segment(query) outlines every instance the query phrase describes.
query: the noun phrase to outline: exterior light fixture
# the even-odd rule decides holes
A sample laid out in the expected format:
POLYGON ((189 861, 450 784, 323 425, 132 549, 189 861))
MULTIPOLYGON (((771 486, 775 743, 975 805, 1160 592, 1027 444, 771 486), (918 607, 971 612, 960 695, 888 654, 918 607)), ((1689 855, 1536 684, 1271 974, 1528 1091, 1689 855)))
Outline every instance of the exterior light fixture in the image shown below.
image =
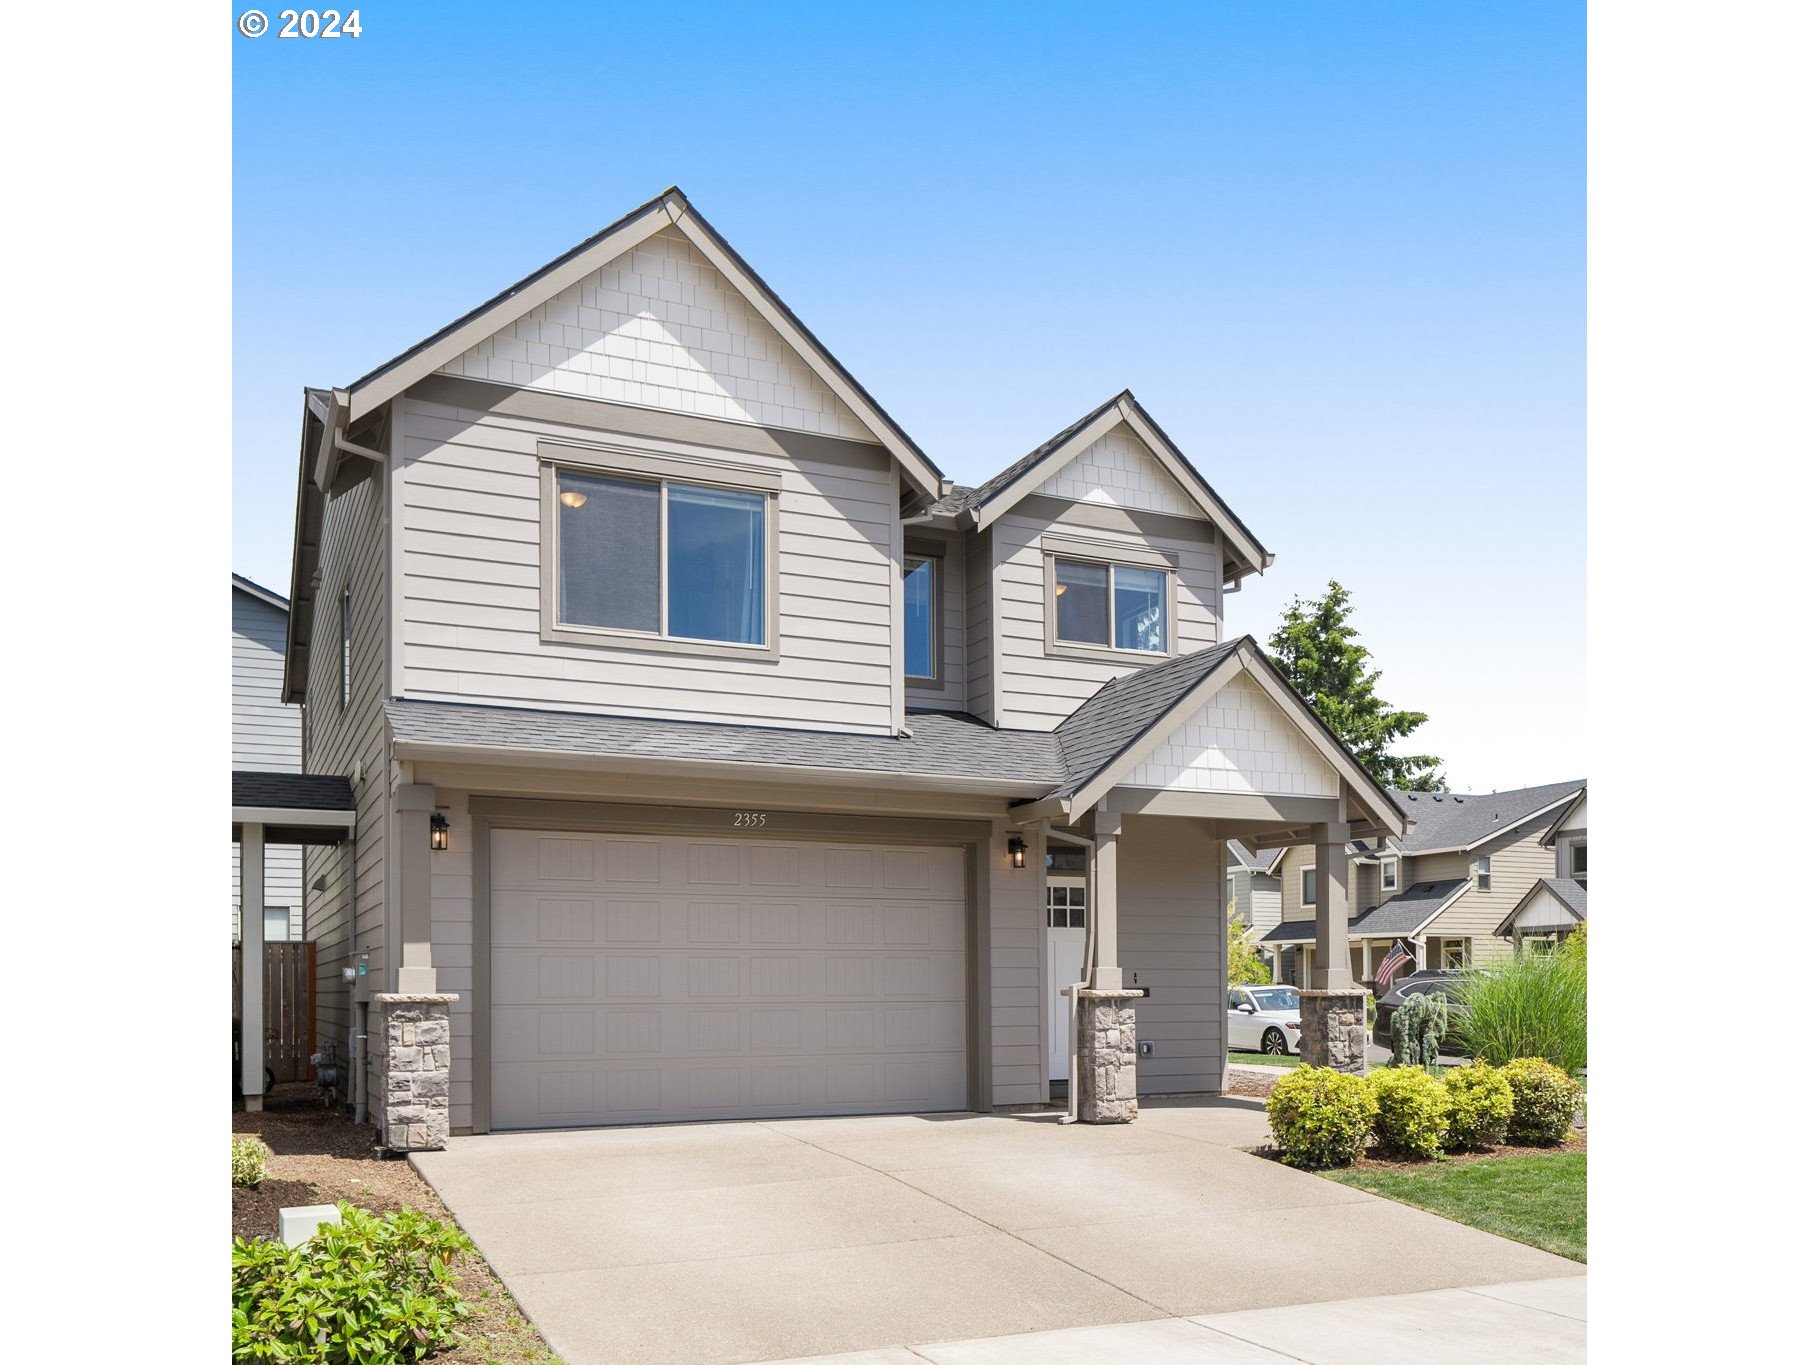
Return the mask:
POLYGON ((578 509, 586 504, 588 499, 586 494, 572 490, 562 491, 559 497, 560 503, 565 507, 571 509, 578 509))
POLYGON ((439 811, 431 815, 430 826, 431 831, 430 842, 432 851, 446 851, 449 846, 449 822, 439 811))
POLYGON ((1014 834, 1009 837, 1007 845, 1012 867, 1016 869, 1023 869, 1026 864, 1027 843, 1021 835, 1014 834))
POLYGON ((1055 596, 1059 597, 1065 594, 1068 584, 1058 583, 1055 588, 1055 596))

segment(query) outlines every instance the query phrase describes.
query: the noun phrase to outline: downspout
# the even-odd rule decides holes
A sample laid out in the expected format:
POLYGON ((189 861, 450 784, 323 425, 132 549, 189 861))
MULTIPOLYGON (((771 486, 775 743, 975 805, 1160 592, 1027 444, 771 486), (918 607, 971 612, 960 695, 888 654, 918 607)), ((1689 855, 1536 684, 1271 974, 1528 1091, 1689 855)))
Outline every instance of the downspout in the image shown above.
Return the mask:
MULTIPOLYGON (((1068 1108, 1061 1121, 1064 1125, 1079 1122, 1079 1095, 1078 1080, 1079 1056, 1077 1043, 1079 990, 1085 983, 1089 965, 1094 959, 1096 919, 1089 889, 1088 895, 1089 905, 1084 942, 1084 956, 1078 980, 1069 986, 1069 1041, 1068 1108)), ((1054 839, 1079 845, 1091 850, 1092 842, 1087 839, 1052 829, 1046 819, 1043 824, 1045 842, 1054 839)))

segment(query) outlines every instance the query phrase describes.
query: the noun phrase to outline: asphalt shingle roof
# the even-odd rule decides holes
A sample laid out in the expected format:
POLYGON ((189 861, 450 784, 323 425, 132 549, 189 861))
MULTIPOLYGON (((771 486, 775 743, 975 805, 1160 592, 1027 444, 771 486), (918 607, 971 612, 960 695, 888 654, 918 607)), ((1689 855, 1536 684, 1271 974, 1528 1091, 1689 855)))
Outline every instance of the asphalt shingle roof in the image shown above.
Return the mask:
POLYGON ((1586 786, 1583 779, 1479 795, 1459 793, 1393 792, 1393 797, 1412 825, 1398 842, 1404 855, 1466 847, 1515 825, 1586 786))
POLYGON ((1568 908, 1584 919, 1587 911, 1586 882, 1579 879, 1547 878, 1542 880, 1542 884, 1559 897, 1568 908))
POLYGON ((303 810, 354 811, 355 805, 350 782, 345 776, 253 771, 233 771, 232 776, 232 802, 235 807, 303 810))
POLYGON ((1260 873, 1267 872, 1275 856, 1273 852, 1265 850, 1255 854, 1250 852, 1238 840, 1229 840, 1227 845, 1230 858, 1242 869, 1260 873))
POLYGON ((909 734, 900 738, 742 725, 725 725, 420 701, 388 701, 384 713, 400 742, 573 754, 747 763, 766 766, 823 768, 868 773, 1026 783, 1036 792, 1059 782, 1063 772, 1056 735, 1041 732, 996 729, 966 714, 912 711, 907 718, 909 734))
MULTIPOLYGON (((1348 936, 1377 938, 1398 936, 1416 932, 1465 884, 1465 879, 1416 884, 1398 896, 1349 920, 1348 936)), ((1284 920, 1259 941, 1264 943, 1312 941, 1314 934, 1314 920, 1284 920)))
POLYGON ((957 509, 983 505, 1013 484, 1025 473, 1116 404, 1125 395, 1121 393, 1113 396, 975 488, 966 490, 967 498, 957 509))

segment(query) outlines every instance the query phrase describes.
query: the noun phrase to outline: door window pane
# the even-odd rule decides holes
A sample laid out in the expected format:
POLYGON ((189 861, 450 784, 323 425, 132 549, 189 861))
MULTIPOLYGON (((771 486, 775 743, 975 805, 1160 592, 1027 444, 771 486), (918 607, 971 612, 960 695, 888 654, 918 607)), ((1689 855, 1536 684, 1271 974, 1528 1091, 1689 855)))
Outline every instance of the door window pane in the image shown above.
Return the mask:
POLYGON ((1058 558, 1055 562, 1056 598, 1055 606, 1056 636, 1059 641, 1104 645, 1109 644, 1109 570, 1107 565, 1086 563, 1058 558))
POLYGON ((561 469, 556 474, 558 491, 559 621, 570 624, 653 632, 659 630, 659 484, 610 478, 561 469))
POLYGON ((907 677, 932 679, 936 676, 935 611, 934 597, 936 571, 933 559, 907 559, 904 577, 905 647, 905 673, 907 677))
POLYGON ((1119 565, 1114 570, 1115 644, 1121 648, 1160 652, 1167 651, 1166 574, 1162 571, 1119 565))
POLYGON ((671 483, 668 489, 668 635, 687 638, 750 644, 765 643, 765 497, 760 494, 671 483))

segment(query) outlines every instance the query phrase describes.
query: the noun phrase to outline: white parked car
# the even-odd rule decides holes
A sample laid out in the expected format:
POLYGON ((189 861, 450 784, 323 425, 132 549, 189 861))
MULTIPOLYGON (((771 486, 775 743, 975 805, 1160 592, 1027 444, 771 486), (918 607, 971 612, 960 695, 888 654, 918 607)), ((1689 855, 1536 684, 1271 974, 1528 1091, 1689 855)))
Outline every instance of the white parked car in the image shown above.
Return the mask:
POLYGON ((1228 1049, 1280 1055, 1301 1051, 1299 992, 1293 985, 1234 986, 1229 993, 1228 1049))

